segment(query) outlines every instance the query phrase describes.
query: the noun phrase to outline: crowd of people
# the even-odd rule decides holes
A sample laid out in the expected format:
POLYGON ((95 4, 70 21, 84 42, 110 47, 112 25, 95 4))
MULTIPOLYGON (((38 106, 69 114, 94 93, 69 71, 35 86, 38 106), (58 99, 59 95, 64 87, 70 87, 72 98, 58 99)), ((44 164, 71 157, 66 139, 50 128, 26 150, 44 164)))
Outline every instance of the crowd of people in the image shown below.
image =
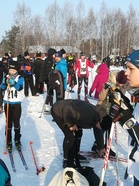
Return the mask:
MULTIPOLYGON (((80 156, 80 145, 83 132, 82 129, 93 128, 95 140, 91 150, 97 152, 101 157, 105 157, 106 141, 107 139, 104 140, 104 134, 107 130, 109 135, 112 123, 118 115, 119 122, 123 128, 127 130, 129 134, 129 144, 128 169, 127 173, 134 176, 134 186, 139 185, 139 175, 137 170, 139 163, 138 153, 139 137, 138 127, 139 117, 138 102, 139 98, 139 83, 137 80, 139 77, 139 50, 132 52, 126 59, 127 62, 126 67, 127 67, 126 71, 122 70, 110 71, 110 64, 108 59, 103 59, 101 64, 97 67, 95 79, 92 82, 92 86, 88 92, 89 68, 94 68, 95 62, 87 58, 85 52, 80 52, 80 57, 76 59, 72 54, 67 54, 64 49, 57 51, 50 47, 44 60, 42 57, 42 53, 38 51, 35 58, 32 60, 28 51, 24 51, 24 57, 14 61, 11 56, 11 53, 5 53, 5 55, 0 63, 0 113, 4 110, 6 119, 5 136, 6 134, 6 147, 10 152, 12 149, 12 127, 14 126, 15 135, 14 136, 15 145, 20 151, 21 147, 21 133, 20 118, 22 113, 21 104, 24 97, 28 97, 31 91, 32 96, 38 96, 44 93, 44 84, 46 84, 47 90, 47 94, 45 100, 44 112, 51 114, 53 119, 62 131, 64 135, 63 146, 63 167, 70 167, 77 168, 81 167, 80 163, 80 159, 85 157, 80 156), (69 91, 74 92, 73 88, 77 84, 77 99, 65 99, 65 92, 67 89, 67 85, 70 87, 69 91), (96 105, 89 104, 88 96, 92 97, 93 92, 95 98, 98 100, 96 105), (82 87, 84 83, 84 100, 81 100, 80 96, 82 87), (125 95, 126 91, 130 92, 132 98, 130 101, 125 95), (135 99, 135 111, 130 103, 135 99), (56 93, 56 100, 54 103, 54 90, 56 93)), ((111 149, 110 153, 114 156, 117 156, 111 149)), ((97 58, 93 58, 94 61, 97 58)))

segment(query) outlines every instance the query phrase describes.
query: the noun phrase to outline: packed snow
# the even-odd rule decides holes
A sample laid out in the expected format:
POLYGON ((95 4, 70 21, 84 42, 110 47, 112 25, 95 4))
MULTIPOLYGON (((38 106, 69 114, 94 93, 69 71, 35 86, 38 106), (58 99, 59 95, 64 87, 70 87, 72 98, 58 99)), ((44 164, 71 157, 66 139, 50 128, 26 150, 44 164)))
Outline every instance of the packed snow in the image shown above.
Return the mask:
MULTIPOLYGON (((31 92, 29 97, 25 97, 22 103, 21 129, 22 138, 21 138, 23 154, 28 166, 28 170, 25 170, 17 151, 13 146, 13 154, 16 168, 16 172, 13 172, 8 155, 9 154, 4 154, 5 150, 5 115, 3 112, 0 116, 0 123, 1 121, 0 130, 0 157, 6 164, 10 172, 12 181, 11 182, 13 186, 48 186, 50 182, 57 172, 62 169, 62 152, 63 134, 55 122, 52 121, 51 115, 45 115, 41 113, 47 93, 47 89, 43 94, 36 97, 31 96, 31 92), (30 142, 32 142, 32 146, 38 168, 46 167, 44 171, 39 173, 39 175, 36 174, 36 166, 35 166, 30 145, 30 142)), ((127 158, 127 148, 128 150, 127 141, 127 132, 118 125, 117 124, 118 146, 118 153, 119 157, 123 157, 127 158)), ((80 150, 85 150, 90 151, 94 141, 93 129, 84 129, 83 134, 80 150)), ((116 166, 115 162, 110 162, 109 160, 104 180, 108 186, 112 186, 116 185, 116 166)), ((131 176, 126 180, 124 180, 124 176, 127 164, 119 162, 119 177, 123 185, 129 186, 133 185, 131 176)), ((103 161, 102 159, 93 159, 87 164, 81 164, 93 167, 96 174, 101 177, 103 161)), ((76 100, 77 96, 77 84, 74 88, 75 93, 71 93, 66 91, 65 99, 71 98, 76 100)), ((94 69, 90 69, 89 84, 89 90, 96 73, 97 64, 94 69)), ((81 99, 84 99, 84 87, 83 85, 81 95, 81 99)), ((88 100, 95 105, 98 100, 92 99, 88 100)), ((115 141, 113 138, 112 144, 112 148, 115 152, 115 141)), ((111 66, 109 70, 118 69, 116 68, 122 69, 122 67, 115 67, 111 66)), ((14 137, 14 130, 13 132, 13 139, 14 137)))

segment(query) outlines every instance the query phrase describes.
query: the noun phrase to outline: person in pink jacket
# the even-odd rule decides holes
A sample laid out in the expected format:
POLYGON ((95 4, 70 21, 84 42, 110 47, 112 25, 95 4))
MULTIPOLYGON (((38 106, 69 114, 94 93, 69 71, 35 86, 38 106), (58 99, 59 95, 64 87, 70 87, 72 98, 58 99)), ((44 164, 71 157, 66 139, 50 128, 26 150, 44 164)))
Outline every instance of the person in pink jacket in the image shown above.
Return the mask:
POLYGON ((85 96, 84 100, 88 102, 87 96, 88 94, 88 80, 89 72, 88 67, 93 68, 94 68, 94 63, 91 63, 91 61, 87 59, 86 58, 85 53, 83 52, 80 53, 80 58, 76 60, 76 63, 74 67, 74 69, 75 73, 78 68, 77 77, 78 75, 78 100, 80 100, 80 94, 82 86, 83 80, 84 82, 84 88, 85 96))
POLYGON ((97 69, 97 75, 96 75, 91 87, 89 93, 90 98, 91 96, 91 95, 94 91, 95 89, 95 93, 94 98, 98 98, 99 94, 102 90, 103 86, 108 80, 109 70, 106 64, 104 63, 103 63, 99 65, 97 69))

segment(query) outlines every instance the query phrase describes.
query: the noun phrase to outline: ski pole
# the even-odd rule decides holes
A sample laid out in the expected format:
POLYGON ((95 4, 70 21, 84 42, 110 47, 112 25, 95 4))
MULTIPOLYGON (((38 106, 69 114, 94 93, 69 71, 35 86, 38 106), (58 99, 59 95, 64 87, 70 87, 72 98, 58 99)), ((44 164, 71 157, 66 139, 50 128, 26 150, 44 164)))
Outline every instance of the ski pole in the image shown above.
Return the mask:
POLYGON ((41 118, 44 110, 45 104, 45 100, 40 114, 39 118, 41 118))
POLYGON ((109 155, 111 145, 112 139, 114 128, 114 123, 112 123, 112 124, 109 137, 107 146, 106 150, 106 154, 105 155, 103 164, 101 177, 99 185, 100 186, 104 185, 103 184, 105 174, 107 166, 109 155))
MULTIPOLYGON (((9 115, 9 105, 10 91, 10 85, 9 80, 8 78, 7 92, 7 98, 6 111, 6 146, 7 148, 8 140, 8 129, 9 115)), ((6 151, 3 153, 6 154, 6 151)))
MULTIPOLYGON (((43 113, 46 101, 47 98, 46 98, 43 105, 39 118, 41 118, 43 113)), ((47 96, 48 96, 51 88, 51 86, 50 86, 47 92, 47 96)))
POLYGON ((104 185, 103 184, 105 174, 108 161, 110 149, 113 135, 114 129, 114 123, 116 123, 121 117, 121 115, 118 115, 114 120, 112 123, 112 124, 109 137, 108 142, 107 148, 106 149, 106 153, 103 164, 101 177, 99 185, 100 186, 104 185))
POLYGON ((36 162, 36 160, 34 153, 33 148, 32 146, 33 142, 30 142, 30 145, 33 158, 36 169, 36 173, 37 175, 41 172, 45 170, 45 167, 41 167, 39 170, 36 162))
POLYGON ((117 180, 116 184, 117 186, 122 185, 123 185, 123 183, 120 179, 119 174, 119 162, 118 149, 118 144, 117 131, 117 126, 115 122, 114 124, 114 133, 115 139, 115 143, 116 149, 115 147, 116 151, 116 168, 117 180))

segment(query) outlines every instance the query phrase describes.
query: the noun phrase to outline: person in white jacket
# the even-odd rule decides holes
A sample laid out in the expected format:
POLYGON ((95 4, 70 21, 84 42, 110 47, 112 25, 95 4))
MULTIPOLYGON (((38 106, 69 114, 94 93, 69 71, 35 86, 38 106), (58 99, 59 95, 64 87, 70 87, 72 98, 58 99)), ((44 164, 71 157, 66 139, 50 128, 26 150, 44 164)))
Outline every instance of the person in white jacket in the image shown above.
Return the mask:
POLYGON ((113 119, 113 121, 118 120, 121 126, 125 129, 126 129, 129 135, 128 146, 128 164, 126 178, 128 174, 133 176, 134 181, 133 185, 135 186, 139 186, 139 170, 138 172, 139 166, 139 50, 137 50, 133 52, 127 57, 126 64, 126 68, 127 66, 125 73, 126 76, 130 86, 133 87, 129 92, 133 96, 136 101, 135 107, 133 113, 127 104, 126 101, 121 98, 120 94, 116 94, 113 99, 113 103, 111 105, 111 111, 110 113, 113 119))

